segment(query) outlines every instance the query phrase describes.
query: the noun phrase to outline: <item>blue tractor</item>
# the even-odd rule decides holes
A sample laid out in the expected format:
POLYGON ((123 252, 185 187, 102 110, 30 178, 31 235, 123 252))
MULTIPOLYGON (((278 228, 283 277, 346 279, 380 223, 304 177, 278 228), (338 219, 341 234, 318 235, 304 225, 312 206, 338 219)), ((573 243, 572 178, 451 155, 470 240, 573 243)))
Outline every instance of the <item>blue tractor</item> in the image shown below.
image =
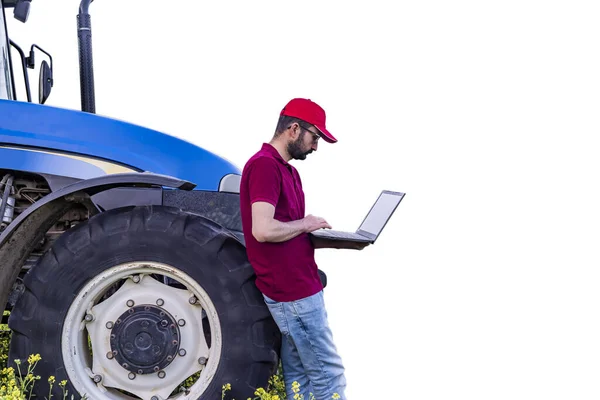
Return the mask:
MULTIPOLYGON (((56 381, 68 380, 68 392, 92 399, 221 399, 222 384, 231 383, 231 395, 239 400, 253 397, 254 388, 267 386, 269 377, 277 372, 281 337, 254 283, 255 276, 246 256, 239 209, 240 169, 213 153, 163 133, 95 114, 89 6, 92 0, 81 0, 76 21, 80 58, 81 111, 44 105, 54 84, 51 54, 34 43, 27 52, 8 37, 6 19, 10 12, 24 24, 29 14, 32 0, 0 0, 0 303, 4 305, 11 333, 9 364, 39 352, 42 358, 34 372, 44 378, 35 384, 35 393, 40 399, 48 395, 47 376, 56 376, 56 381), (36 102, 31 100, 28 72, 39 66, 39 94, 36 102), (27 100, 17 100, 15 77, 23 76, 27 100)), ((62 398, 62 391, 55 385, 54 397, 62 398)))

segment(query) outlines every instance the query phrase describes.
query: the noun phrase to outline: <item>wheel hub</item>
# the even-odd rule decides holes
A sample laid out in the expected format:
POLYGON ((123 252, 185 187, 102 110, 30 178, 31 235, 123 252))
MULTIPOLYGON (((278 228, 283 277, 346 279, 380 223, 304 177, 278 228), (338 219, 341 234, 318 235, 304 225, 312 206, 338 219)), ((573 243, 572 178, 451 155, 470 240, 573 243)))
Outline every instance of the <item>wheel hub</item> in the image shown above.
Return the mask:
POLYGON ((170 313, 163 309, 153 305, 147 304, 130 308, 119 317, 115 323, 110 336, 110 345, 115 360, 124 368, 136 374, 146 374, 155 373, 167 367, 174 359, 179 351, 180 339, 180 332, 177 322, 170 313))
POLYGON ((79 293, 69 310, 65 324, 62 347, 65 366, 74 385, 80 393, 87 393, 90 399, 133 399, 119 390, 146 400, 153 398, 168 399, 185 380, 195 374, 200 373, 185 398, 197 398, 203 393, 214 377, 218 363, 212 360, 219 360, 222 344, 221 330, 212 328, 220 326, 217 312, 205 291, 194 280, 184 273, 164 264, 143 262, 123 264, 108 269, 94 277, 79 293), (167 286, 149 274, 163 275, 180 282, 186 289, 167 286), (206 322, 211 327, 211 347, 202 333, 206 322), (109 297, 105 298, 108 289, 121 280, 125 281, 109 297), (190 302, 190 297, 202 301, 190 302))

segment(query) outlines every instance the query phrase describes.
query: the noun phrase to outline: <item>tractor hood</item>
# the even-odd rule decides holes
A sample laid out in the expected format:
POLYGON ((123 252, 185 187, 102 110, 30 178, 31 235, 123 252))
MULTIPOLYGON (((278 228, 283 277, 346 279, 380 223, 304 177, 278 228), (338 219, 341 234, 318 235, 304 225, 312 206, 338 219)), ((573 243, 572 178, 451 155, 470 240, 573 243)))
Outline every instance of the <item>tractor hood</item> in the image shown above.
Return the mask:
POLYGON ((116 169, 104 168, 105 173, 128 169, 141 172, 145 171, 172 176, 195 183, 198 190, 217 190, 221 179, 228 174, 240 174, 239 168, 221 157, 188 142, 160 132, 122 121, 84 112, 30 103, 7 100, 0 100, 0 146, 28 148, 53 153, 67 153, 72 156, 82 157, 93 165, 95 160, 104 165, 114 165, 116 169))

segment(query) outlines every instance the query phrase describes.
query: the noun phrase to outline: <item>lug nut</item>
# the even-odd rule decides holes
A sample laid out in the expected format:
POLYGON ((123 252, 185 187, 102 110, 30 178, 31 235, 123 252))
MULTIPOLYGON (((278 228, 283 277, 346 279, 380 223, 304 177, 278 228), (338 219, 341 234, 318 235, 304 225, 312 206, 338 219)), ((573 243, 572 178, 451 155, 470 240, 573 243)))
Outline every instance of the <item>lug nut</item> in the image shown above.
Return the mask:
POLYGON ((102 376, 100 375, 96 375, 93 377, 93 381, 96 383, 98 383, 102 381, 102 376))
POLYGON ((189 298, 189 303, 192 304, 196 304, 197 300, 198 299, 194 296, 193 296, 189 298))
POLYGON ((166 374, 165 371, 162 370, 158 372, 158 377, 161 379, 165 378, 166 374))
POLYGON ((168 357, 167 355, 167 361, 169 361, 169 362, 173 360, 173 358, 170 354, 168 357))
POLYGON ((130 299, 131 300, 128 300, 126 304, 127 304, 128 307, 133 307, 135 303, 134 301, 130 299))
POLYGON ((140 276, 138 275, 136 275, 132 277, 133 282, 135 283, 139 283, 140 281, 140 276))
POLYGON ((180 357, 181 356, 185 356, 186 354, 186 350, 184 349, 180 349, 178 353, 180 357))
POLYGON ((85 320, 86 322, 90 322, 94 320, 94 316, 91 314, 86 314, 85 316, 85 320))
POLYGON ((167 327, 168 323, 168 321, 166 320, 162 320, 161 322, 161 326, 163 327, 167 327))
POLYGON ((136 376, 136 374, 132 372, 131 371, 128 375, 128 377, 130 380, 134 380, 136 376))
POLYGON ((106 355, 107 358, 109 359, 113 359, 114 357, 113 353, 112 352, 108 352, 106 355))
POLYGON ((158 400, 160 399, 156 396, 153 396, 152 395, 151 400, 158 400))
POLYGON ((157 372, 161 369, 157 366, 156 366, 153 368, 154 372, 157 372))
POLYGON ((112 329, 114 325, 115 324, 111 321, 110 321, 106 323, 106 328, 108 329, 112 329))
POLYGON ((139 373, 137 374, 143 374, 143 370, 141 369, 140 368, 137 372, 139 373))
POLYGON ((198 361, 200 365, 201 364, 202 365, 206 365, 207 361, 207 358, 203 357, 200 357, 198 361))
POLYGON ((180 326, 184 326, 186 323, 187 322, 183 319, 179 319, 178 321, 178 325, 180 326))
POLYGON ((164 300, 160 298, 158 300, 157 298, 156 304, 159 306, 163 306, 164 304, 164 300))
POLYGON ((123 368, 127 369, 128 368, 128 364, 127 363, 123 363, 122 366, 123 368))
POLYGON ((172 344, 176 346, 176 344, 177 346, 179 342, 177 340, 173 340, 172 343, 172 344))

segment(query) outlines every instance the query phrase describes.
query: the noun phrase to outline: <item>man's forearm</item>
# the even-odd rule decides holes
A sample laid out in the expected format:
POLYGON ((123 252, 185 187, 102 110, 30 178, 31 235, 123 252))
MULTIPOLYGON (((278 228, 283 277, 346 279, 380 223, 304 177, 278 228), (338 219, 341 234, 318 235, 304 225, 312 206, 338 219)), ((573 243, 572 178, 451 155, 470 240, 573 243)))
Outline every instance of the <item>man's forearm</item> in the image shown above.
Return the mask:
POLYGON ((262 242, 281 242, 289 240, 305 232, 305 227, 302 220, 298 220, 287 222, 283 222, 273 219, 265 228, 261 233, 257 239, 262 242))

